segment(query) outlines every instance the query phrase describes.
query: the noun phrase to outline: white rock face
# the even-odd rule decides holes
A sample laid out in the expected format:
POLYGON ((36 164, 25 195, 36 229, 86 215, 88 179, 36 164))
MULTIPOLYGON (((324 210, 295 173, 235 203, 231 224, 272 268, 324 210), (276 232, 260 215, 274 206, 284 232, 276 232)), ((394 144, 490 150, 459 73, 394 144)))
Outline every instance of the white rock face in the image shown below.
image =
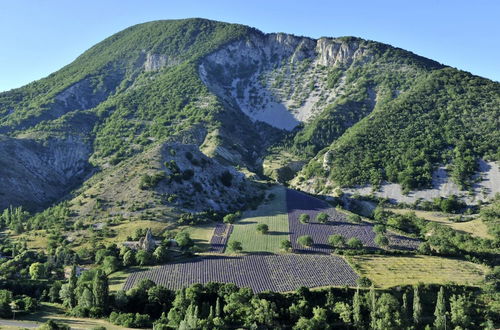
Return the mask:
MULTIPOLYGON (((383 184, 379 191, 373 192, 377 196, 387 198, 396 202, 413 203, 419 199, 427 200, 431 200, 438 197, 445 197, 453 195, 461 196, 464 201, 468 204, 475 204, 479 201, 484 201, 493 197, 496 193, 500 193, 500 172, 498 164, 494 162, 487 162, 481 159, 479 162, 479 173, 476 175, 481 178, 479 182, 473 185, 473 195, 466 191, 462 191, 448 176, 446 170, 442 167, 435 171, 433 175, 433 188, 429 189, 414 191, 407 195, 403 195, 400 184, 389 183, 383 184)), ((372 186, 363 187, 343 190, 344 192, 353 194, 357 193, 361 195, 368 195, 372 193, 372 186)))
POLYGON ((146 59, 144 63, 144 70, 148 72, 153 71, 157 71, 166 66, 170 66, 176 64, 178 64, 178 60, 173 58, 169 58, 168 55, 147 53, 146 55, 146 59))
POLYGON ((338 39, 322 38, 318 40, 284 34, 253 34, 250 38, 231 43, 206 57, 199 67, 200 77, 209 89, 228 102, 238 108, 254 121, 260 121, 283 130, 291 130, 302 122, 310 121, 343 93, 342 89, 344 82, 343 76, 335 86, 327 86, 327 77, 329 68, 342 66, 347 67, 358 61, 367 61, 370 57, 367 49, 355 40, 345 41, 338 39))

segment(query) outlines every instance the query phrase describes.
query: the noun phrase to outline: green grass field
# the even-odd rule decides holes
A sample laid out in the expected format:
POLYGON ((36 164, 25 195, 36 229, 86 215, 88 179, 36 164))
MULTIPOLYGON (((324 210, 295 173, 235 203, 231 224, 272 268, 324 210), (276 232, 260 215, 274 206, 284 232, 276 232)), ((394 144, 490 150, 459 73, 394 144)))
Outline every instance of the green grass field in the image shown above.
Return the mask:
POLYGON ((193 240, 198 249, 202 252, 206 251, 210 249, 210 241, 214 231, 215 224, 211 223, 210 224, 194 226, 189 226, 183 227, 180 231, 188 233, 193 240))
POLYGON ((464 285, 477 285, 483 280, 485 275, 488 271, 488 267, 461 260, 430 256, 414 256, 410 257, 388 256, 381 256, 372 255, 368 256, 352 256, 347 259, 352 266, 363 276, 368 277, 377 287, 386 288, 401 285, 411 285, 419 283, 436 284, 443 284, 452 282, 464 285))
MULTIPOLYGON (((241 219, 234 224, 234 228, 229 240, 229 242, 234 241, 241 241, 244 252, 268 252, 275 253, 280 252, 280 242, 289 238, 289 234, 288 217, 286 207, 286 201, 285 188, 281 186, 275 186, 269 192, 275 195, 274 199, 266 203, 259 206, 258 209, 244 212, 241 219), (257 232, 257 228, 258 224, 267 224, 269 227, 269 234, 261 234, 257 232)), ((231 253, 230 250, 225 253, 231 253)))
POLYGON ((110 292, 114 292, 118 291, 122 289, 123 285, 130 274, 136 271, 143 271, 148 269, 151 267, 143 266, 133 266, 135 267, 131 267, 117 271, 113 273, 108 276, 109 286, 109 290, 110 292))

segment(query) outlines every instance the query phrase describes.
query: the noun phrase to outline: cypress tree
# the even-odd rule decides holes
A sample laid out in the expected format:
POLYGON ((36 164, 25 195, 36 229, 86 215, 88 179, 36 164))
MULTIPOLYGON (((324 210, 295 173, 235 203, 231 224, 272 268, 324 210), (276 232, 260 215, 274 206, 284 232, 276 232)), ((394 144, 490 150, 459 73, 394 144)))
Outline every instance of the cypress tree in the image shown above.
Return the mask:
POLYGON ((363 326, 363 321, 362 317, 361 308, 362 303, 361 298, 359 291, 359 287, 358 287, 354 295, 353 300, 353 318, 354 324, 356 328, 362 328, 363 326))
POLYGON ((216 301, 215 314, 216 317, 220 317, 221 315, 221 308, 220 297, 218 297, 216 301))
POLYGON ((414 286, 413 303, 413 323, 416 325, 420 324, 422 315, 422 306, 420 300, 419 288, 418 286, 414 286))
POLYGON ((369 296, 370 316, 370 328, 374 329, 376 326, 376 305, 377 303, 376 294, 373 284, 370 289, 369 296))
POLYGON ((408 295, 406 291, 405 291, 402 297, 401 317, 402 319, 403 325, 407 326, 409 322, 408 311, 408 295))
POLYGON ((91 291, 88 287, 85 287, 81 295, 78 299, 78 305, 82 307, 87 308, 89 309, 93 307, 94 299, 93 293, 91 291))
POLYGON ((77 266, 73 265, 70 276, 69 281, 68 294, 69 292, 69 303, 71 308, 72 308, 76 307, 77 303, 76 291, 77 285, 77 274, 76 276, 77 270, 77 266))
POLYGON ((444 287, 441 287, 438 293, 437 297, 435 310, 434 314, 435 318, 434 323, 434 327, 438 330, 444 330, 446 327, 446 309, 444 291, 444 287))
POLYGON ((107 306, 109 292, 108 279, 105 273, 100 269, 98 269, 95 274, 92 286, 93 296, 94 294, 94 306, 101 309, 102 311, 106 310, 107 306))

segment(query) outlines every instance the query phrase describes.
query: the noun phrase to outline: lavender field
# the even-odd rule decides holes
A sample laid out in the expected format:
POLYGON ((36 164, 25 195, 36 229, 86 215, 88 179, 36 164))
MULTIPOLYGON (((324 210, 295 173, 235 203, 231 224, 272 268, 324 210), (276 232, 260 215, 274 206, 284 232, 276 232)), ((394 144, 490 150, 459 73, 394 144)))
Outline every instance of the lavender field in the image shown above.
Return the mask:
MULTIPOLYGON (((346 215, 337 211, 324 201, 308 195, 304 193, 288 189, 287 192, 287 206, 288 210, 290 238, 293 250, 297 252, 303 252, 329 253, 333 250, 328 243, 328 236, 335 234, 339 234, 345 237, 347 240, 354 237, 360 239, 365 247, 376 248, 377 246, 374 241, 375 235, 373 231, 373 225, 366 223, 355 224, 348 221, 346 215), (304 235, 309 235, 313 238, 314 244, 312 247, 306 248, 297 243, 297 238, 304 235), (329 214, 329 221, 324 224, 318 222, 314 219, 321 212, 329 214), (310 217, 310 223, 304 224, 299 221, 300 214, 308 214, 310 217)), ((416 249, 419 244, 418 240, 398 235, 391 233, 387 234, 391 248, 404 249, 416 249)))
POLYGON ((198 282, 204 284, 210 282, 233 283, 240 287, 249 287, 255 292, 260 292, 268 290, 279 292, 292 291, 302 286, 310 287, 356 285, 357 275, 344 259, 336 256, 326 255, 298 255, 294 254, 282 255, 261 255, 256 254, 243 256, 207 256, 186 262, 162 265, 150 270, 133 273, 129 276, 124 285, 123 290, 129 290, 142 279, 149 279, 170 289, 176 290, 198 282))
POLYGON ((232 232, 233 226, 229 224, 221 223, 217 223, 214 230, 210 243, 211 247, 210 251, 216 253, 223 253, 227 244, 228 239, 232 232))

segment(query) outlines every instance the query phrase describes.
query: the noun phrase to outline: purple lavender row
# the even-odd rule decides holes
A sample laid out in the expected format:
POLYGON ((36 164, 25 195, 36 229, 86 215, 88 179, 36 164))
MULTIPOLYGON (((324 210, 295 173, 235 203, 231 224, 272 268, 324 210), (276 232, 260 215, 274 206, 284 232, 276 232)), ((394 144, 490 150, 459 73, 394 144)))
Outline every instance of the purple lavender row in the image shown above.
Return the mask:
POLYGON ((228 239, 233 230, 233 226, 229 224, 219 223, 217 223, 210 243, 211 245, 211 252, 219 253, 223 253, 227 244, 228 239))
MULTIPOLYGON (((376 235, 373 231, 373 225, 366 223, 354 224, 347 221, 347 216, 337 211, 322 200, 294 190, 287 190, 286 197, 289 221, 289 228, 291 241, 293 250, 297 252, 308 253, 330 253, 332 249, 328 242, 328 236, 335 234, 340 234, 348 240, 351 238, 359 238, 365 247, 374 248, 378 248, 374 240, 376 235), (297 243, 297 239, 304 235, 310 235, 314 243, 312 247, 306 248, 297 243), (329 221, 323 224, 316 221, 316 216, 323 211, 329 215, 329 221), (305 214, 309 215, 310 219, 309 223, 304 224, 299 221, 300 214, 305 214)), ((390 233, 388 237, 392 248, 403 249, 416 249, 420 242, 418 240, 390 233)))
POLYGON ((281 292, 295 290, 302 286, 310 287, 355 285, 358 276, 342 258, 329 255, 299 255, 290 254, 286 255, 250 255, 239 257, 217 256, 210 256, 193 260, 194 261, 163 265, 147 271, 132 273, 124 285, 124 290, 129 290, 142 279, 149 279, 170 289, 176 290, 197 283, 205 284, 210 282, 233 283, 240 287, 250 287, 254 292, 271 291, 281 292))

